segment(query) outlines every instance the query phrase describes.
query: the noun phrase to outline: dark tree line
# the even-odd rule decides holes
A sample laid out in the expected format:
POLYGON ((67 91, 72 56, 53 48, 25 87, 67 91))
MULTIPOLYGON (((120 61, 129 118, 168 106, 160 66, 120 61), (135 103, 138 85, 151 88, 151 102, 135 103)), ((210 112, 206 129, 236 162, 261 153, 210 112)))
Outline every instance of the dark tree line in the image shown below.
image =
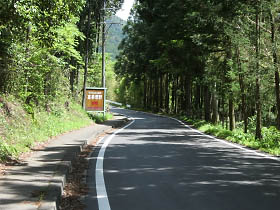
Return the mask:
POLYGON ((136 106, 150 110, 179 114, 186 114, 189 118, 202 119, 215 123, 220 123, 232 130, 236 128, 236 122, 242 123, 245 134, 249 129, 254 130, 256 138, 261 139, 262 135, 261 129, 262 125, 270 126, 274 125, 280 130, 279 55, 279 49, 278 45, 280 20, 279 18, 280 8, 279 2, 275 0, 239 0, 235 1, 225 0, 193 0, 179 1, 159 0, 155 1, 147 0, 138 0, 134 8, 133 18, 129 21, 124 30, 126 37, 120 45, 121 53, 116 64, 116 71, 121 78, 121 84, 119 90, 119 98, 136 106), (253 124, 254 128, 249 127, 253 124))

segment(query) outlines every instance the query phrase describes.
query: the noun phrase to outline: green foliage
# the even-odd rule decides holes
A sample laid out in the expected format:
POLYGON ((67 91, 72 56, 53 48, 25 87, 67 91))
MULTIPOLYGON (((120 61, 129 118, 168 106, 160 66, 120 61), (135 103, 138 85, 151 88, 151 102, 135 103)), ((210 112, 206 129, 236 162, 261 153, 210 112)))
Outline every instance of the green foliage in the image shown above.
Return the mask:
POLYGON ((262 128, 263 139, 261 141, 257 139, 255 139, 254 132, 245 133, 240 129, 236 129, 233 131, 228 130, 224 128, 220 125, 215 125, 199 120, 191 120, 181 116, 180 119, 185 119, 186 122, 191 124, 193 125, 201 131, 207 134, 213 135, 219 138, 228 140, 232 142, 246 146, 255 149, 261 150, 265 152, 269 153, 273 155, 280 155, 280 131, 278 130, 274 127, 273 126, 269 128, 265 127, 262 128))
POLYGON ((196 127, 200 127, 208 124, 206 121, 202 120, 196 120, 198 121, 194 121, 192 124, 196 127))
POLYGON ((4 140, 0 138, 0 162, 3 161, 7 160, 8 157, 17 157, 18 155, 18 150, 13 146, 15 145, 10 145, 4 142, 4 140))
MULTIPOLYGON (((88 74, 87 84, 91 87, 101 87, 102 81, 102 55, 100 54, 96 54, 96 56, 94 60, 89 63, 88 74)), ((114 63, 111 59, 107 53, 106 55, 106 65, 105 69, 106 79, 106 85, 107 91, 106 93, 107 99, 111 100, 115 100, 115 90, 117 87, 117 81, 116 76, 114 70, 114 63)))
MULTIPOLYGON (((103 0, 95 2, 84 0, 72 1, 74 0, 48 1, 36 0, 16 1, 5 0, 2 6, 1 2, 0 25, 0 45, 1 49, 0 56, 0 93, 6 93, 15 95, 24 101, 28 111, 34 106, 46 106, 54 100, 59 95, 68 95, 70 88, 73 96, 79 96, 80 87, 82 83, 80 74, 84 73, 82 69, 85 58, 85 38, 88 33, 89 47, 92 49, 98 48, 97 36, 101 25, 100 22, 101 9, 103 4, 103 0), (86 21, 90 12, 91 20, 90 26, 96 26, 96 28, 91 27, 87 29, 88 25, 86 21)), ((111 0, 106 2, 112 8, 120 8, 122 1, 111 0)), ((94 67, 96 63, 93 56, 94 49, 89 52, 90 61, 94 67)))
POLYGON ((54 54, 58 54, 62 56, 63 56, 64 59, 74 58, 80 64, 82 64, 82 58, 79 51, 75 48, 79 45, 78 40, 84 40, 85 37, 83 33, 80 32, 76 24, 79 20, 76 18, 72 18, 70 21, 63 26, 56 29, 57 36, 54 45, 54 54))
POLYGON ((143 102, 141 101, 143 93, 143 83, 139 82, 140 83, 134 83, 124 78, 119 81, 120 85, 116 87, 115 92, 117 101, 118 101, 123 104, 128 104, 135 108, 141 108, 143 102))
MULTIPOLYGON (((129 20, 124 28, 125 37, 119 47, 120 51, 115 67, 116 71, 123 85, 118 89, 119 99, 133 102, 142 108, 152 110, 165 110, 174 114, 187 113, 189 117, 197 118, 215 122, 219 120, 225 124, 229 118, 231 128, 233 130, 235 121, 246 130, 256 134, 257 138, 261 139, 261 125, 267 126, 276 125, 280 130, 280 115, 279 94, 275 96, 275 92, 279 92, 277 77, 279 76, 279 47, 277 42, 280 38, 278 14, 279 2, 265 0, 254 2, 239 0, 233 2, 218 0, 209 1, 199 0, 176 1, 161 0, 155 1, 141 0, 135 5, 133 19, 129 20), (142 91, 136 92, 133 87, 143 87, 142 91)), ((229 135, 225 133, 220 136, 229 135)))
POLYGON ((244 133, 241 129, 237 129, 233 131, 228 130, 224 128, 220 125, 215 125, 207 123, 207 124, 204 125, 200 127, 198 127, 198 129, 208 134, 214 135, 215 136, 219 138, 225 139, 230 141, 236 143, 249 147, 256 149, 260 149, 262 147, 259 141, 255 139, 254 134, 252 133, 244 133))
POLYGON ((24 1, 18 1, 13 5, 16 9, 18 16, 24 20, 24 25, 30 25, 35 27, 35 35, 38 39, 39 45, 48 46, 52 46, 55 41, 57 33, 56 29, 61 26, 63 26, 75 16, 79 14, 84 5, 85 1, 81 0, 77 1, 70 0, 64 1, 48 0, 50 1, 32 0, 28 0, 24 1))
POLYGON ((267 128, 265 126, 262 130, 263 138, 260 142, 260 148, 264 151, 268 152, 274 155, 280 155, 280 131, 276 129, 276 128, 272 126, 273 127, 267 128))
MULTIPOLYGON (((0 115, 2 119, 0 122, 0 139, 1 137, 0 145, 1 155, 0 159, 4 160, 8 158, 17 158, 21 154, 28 151, 39 143, 47 140, 51 137, 53 137, 65 132, 81 128, 92 123, 85 112, 77 102, 68 101, 61 98, 57 101, 50 104, 49 112, 44 111, 33 107, 33 116, 25 112, 20 102, 13 98, 9 97, 4 99, 9 104, 9 108, 11 112, 10 116, 6 116, 0 115)), ((1 108, 0 111, 4 111, 1 108)))
POLYGON ((99 124, 103 123, 108 120, 113 118, 113 115, 110 113, 106 112, 105 115, 104 115, 100 113, 95 114, 97 113, 89 113, 88 115, 94 122, 99 124))
MULTIPOLYGON (((95 56, 95 49, 99 48, 98 40, 102 19, 103 0, 94 1, 86 0, 28 0, 22 1, 2 0, 0 4, 0 102, 0 136, 1 140, 0 149, 1 159, 10 156, 17 156, 23 152, 27 151, 35 144, 58 134, 87 125, 91 122, 85 112, 81 110, 81 106, 72 100, 81 101, 81 91, 83 82, 84 66, 85 60, 89 59, 89 78, 86 82, 92 86, 101 87, 101 64, 100 55, 95 56), (88 52, 85 47, 87 42, 90 50, 88 52)), ((106 70, 108 94, 110 99, 114 99, 114 89, 117 85, 112 62, 107 59, 106 70)), ((110 15, 122 5, 123 1, 111 0, 105 2, 110 9, 106 15, 110 15)))

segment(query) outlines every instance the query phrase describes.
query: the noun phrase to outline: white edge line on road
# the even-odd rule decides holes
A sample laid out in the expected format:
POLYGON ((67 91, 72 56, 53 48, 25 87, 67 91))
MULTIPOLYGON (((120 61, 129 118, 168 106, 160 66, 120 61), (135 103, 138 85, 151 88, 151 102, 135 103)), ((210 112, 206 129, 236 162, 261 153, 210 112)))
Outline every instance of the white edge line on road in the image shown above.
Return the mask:
MULTIPOLYGON (((105 151, 110 142, 115 136, 118 133, 132 125, 135 121, 133 118, 131 123, 116 131, 107 138, 102 145, 99 152, 96 164, 96 191, 97 195, 98 205, 99 210, 111 210, 107 194, 104 178, 103 168, 103 164, 105 151)), ((100 143, 104 138, 103 138, 97 143, 100 143)))
POLYGON ((261 156, 265 158, 273 160, 280 161, 280 159, 277 157, 272 156, 268 154, 264 154, 254 150, 248 149, 240 145, 235 144, 227 141, 225 140, 219 139, 212 136, 206 134, 196 129, 194 129, 187 125, 183 122, 182 121, 175 118, 169 117, 169 118, 174 120, 178 122, 182 125, 198 133, 214 140, 230 146, 243 150, 247 152, 252 153, 258 156, 261 156))
POLYGON ((250 153, 254 154, 258 156, 265 157, 263 158, 274 160, 280 162, 280 158, 267 154, 262 153, 258 151, 255 151, 251 149, 247 149, 246 147, 230 142, 226 140, 219 139, 212 136, 199 131, 199 130, 191 128, 189 125, 187 125, 183 122, 182 121, 172 117, 162 115, 151 113, 149 113, 141 111, 135 111, 137 112, 141 112, 147 114, 153 115, 159 117, 163 117, 167 118, 172 119, 178 122, 182 125, 189 129, 202 135, 206 137, 210 138, 214 140, 230 146, 237 148, 250 153))

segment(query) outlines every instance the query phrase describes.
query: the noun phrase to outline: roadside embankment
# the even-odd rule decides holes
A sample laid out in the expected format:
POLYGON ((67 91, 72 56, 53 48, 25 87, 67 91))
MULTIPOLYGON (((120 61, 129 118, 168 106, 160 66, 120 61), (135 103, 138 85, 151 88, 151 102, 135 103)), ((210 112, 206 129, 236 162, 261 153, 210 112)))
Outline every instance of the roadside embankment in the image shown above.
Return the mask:
POLYGON ((0 162, 15 161, 23 155, 29 152, 33 149, 39 147, 51 138, 66 132, 79 129, 93 124, 93 121, 88 116, 86 112, 82 109, 80 105, 75 102, 64 99, 48 105, 48 107, 43 108, 42 106, 38 106, 31 109, 10 95, 9 97, 0 97, 0 162))

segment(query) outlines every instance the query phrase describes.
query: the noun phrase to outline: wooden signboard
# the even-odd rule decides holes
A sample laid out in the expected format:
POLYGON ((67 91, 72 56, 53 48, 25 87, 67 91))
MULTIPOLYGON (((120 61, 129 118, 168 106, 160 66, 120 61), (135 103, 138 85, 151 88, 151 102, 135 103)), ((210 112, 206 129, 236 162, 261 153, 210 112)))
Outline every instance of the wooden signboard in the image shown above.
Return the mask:
POLYGON ((103 88, 86 88, 85 101, 85 110, 87 111, 91 111, 104 112, 105 110, 105 95, 106 97, 105 89, 103 88))

